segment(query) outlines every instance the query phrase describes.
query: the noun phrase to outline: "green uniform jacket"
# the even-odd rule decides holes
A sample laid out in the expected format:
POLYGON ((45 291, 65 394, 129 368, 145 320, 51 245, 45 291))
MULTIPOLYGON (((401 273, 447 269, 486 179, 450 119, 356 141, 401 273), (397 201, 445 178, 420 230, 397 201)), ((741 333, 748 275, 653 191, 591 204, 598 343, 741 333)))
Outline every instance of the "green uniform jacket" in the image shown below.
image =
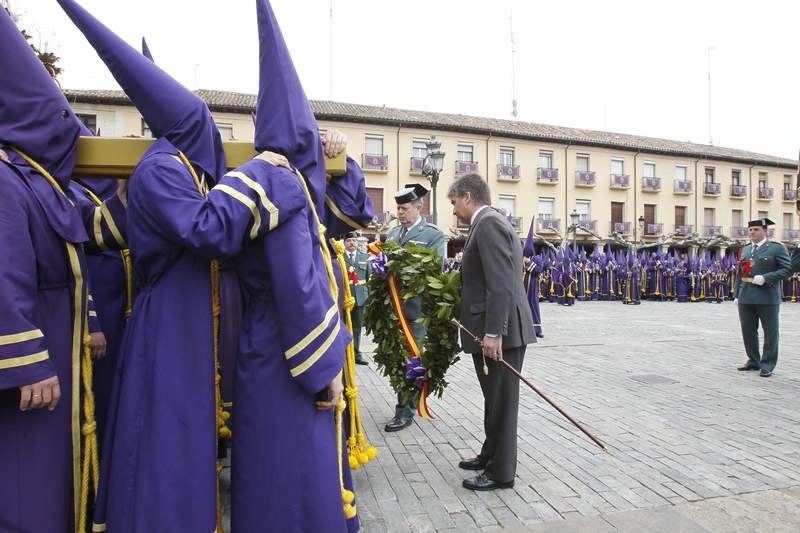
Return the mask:
POLYGON ((358 279, 358 285, 350 284, 352 296, 355 298, 355 304, 358 308, 364 305, 369 293, 366 283, 369 278, 371 272, 370 255, 359 251, 355 251, 355 261, 350 261, 349 256, 349 252, 345 251, 344 258, 349 272, 352 267, 358 279))
MULTIPOLYGON (((421 247, 436 250, 440 261, 446 256, 444 232, 435 225, 427 223, 424 218, 400 240, 402 226, 397 226, 391 229, 387 236, 387 241, 394 241, 403 246, 411 243, 421 247)), ((403 302, 403 308, 415 338, 419 341, 425 336, 425 327, 414 321, 422 315, 420 298, 414 298, 403 302)))
POLYGON ((750 272, 746 275, 751 277, 762 275, 765 279, 765 284, 761 286, 748 282, 741 282, 741 266, 737 278, 734 291, 734 296, 740 304, 754 304, 758 305, 781 304, 781 294, 782 280, 790 275, 790 258, 786 247, 781 243, 769 240, 759 247, 753 256, 752 251, 752 243, 743 248, 740 260, 748 260, 752 261, 750 272))

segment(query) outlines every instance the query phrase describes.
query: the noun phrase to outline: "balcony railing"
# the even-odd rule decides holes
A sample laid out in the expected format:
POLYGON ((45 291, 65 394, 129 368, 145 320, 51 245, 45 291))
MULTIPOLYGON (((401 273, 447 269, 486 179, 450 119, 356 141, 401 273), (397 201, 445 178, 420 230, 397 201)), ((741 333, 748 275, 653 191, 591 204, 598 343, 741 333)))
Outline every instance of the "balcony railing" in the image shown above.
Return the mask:
POLYGON ((578 222, 578 228, 595 233, 596 233, 597 220, 582 220, 578 222))
POLYGON ((630 234, 631 230, 631 222, 612 222, 610 226, 610 231, 613 233, 617 233, 625 235, 626 234, 630 234))
POLYGON ((675 228, 675 233, 679 234, 680 235, 689 235, 693 233, 694 231, 693 225, 676 225, 675 228))
POLYGON ((423 172, 425 158, 421 157, 410 157, 410 174, 417 174, 421 175, 423 172))
POLYGON ((521 231, 522 227, 522 217, 520 217, 508 216, 507 219, 513 228, 517 231, 521 231))
POLYGON ((693 191, 693 182, 689 180, 676 179, 674 182, 674 192, 680 194, 691 194, 693 191))
POLYGON ((760 187, 758 191, 758 200, 772 200, 774 197, 774 188, 766 187, 760 187))
POLYGON ((389 170, 389 155, 371 154, 361 154, 361 168, 365 170, 389 170))
POLYGON ((455 175, 461 175, 478 172, 478 162, 455 161, 455 175))
POLYGON ((387 171, 389 163, 389 155, 366 154, 362 154, 362 169, 367 170, 387 171))
POLYGON ((783 200, 786 201, 793 201, 797 200, 797 190, 795 189, 784 189, 783 192, 783 200))
POLYGON ((593 171, 575 171, 575 182, 576 186, 592 187, 596 185, 596 173, 593 171))
POLYGON ((645 223, 644 234, 647 235, 661 235, 663 232, 663 223, 645 223))
POLYGON ((434 222, 433 218, 433 214, 422 214, 421 217, 422 218, 424 219, 426 223, 433 224, 434 222))
POLYGON ((630 184, 630 176, 622 174, 610 174, 610 187, 613 189, 624 189, 629 188, 630 184))
POLYGON ((560 233, 560 219, 541 219, 541 218, 537 220, 537 232, 542 233, 560 233))
POLYGON ((783 232, 784 237, 783 240, 792 241, 800 239, 800 230, 796 229, 784 229, 783 232))
POLYGON ((772 238, 774 237, 775 229, 767 229, 767 236, 768 238, 772 238))
POLYGON ((731 197, 742 198, 747 196, 747 186, 743 185, 731 185, 730 194, 731 197))
POLYGON ((711 236, 722 235, 722 226, 709 225, 705 225, 703 228, 703 236, 711 236))
POLYGON ((520 165, 504 165, 498 164, 497 169, 498 179, 503 180, 511 180, 516 181, 520 179, 520 165))
POLYGON ((704 184, 703 193, 706 195, 719 195, 721 192, 721 183, 705 182, 704 184))
POLYGON ((747 227, 741 226, 731 226, 731 235, 737 238, 748 237, 749 233, 747 227))
POLYGON ((661 178, 657 177, 644 177, 642 181, 642 190, 650 192, 657 192, 661 190, 661 178))
POLYGON ((558 182, 559 176, 558 169, 552 168, 546 168, 538 167, 537 170, 537 182, 547 184, 554 184, 558 182))

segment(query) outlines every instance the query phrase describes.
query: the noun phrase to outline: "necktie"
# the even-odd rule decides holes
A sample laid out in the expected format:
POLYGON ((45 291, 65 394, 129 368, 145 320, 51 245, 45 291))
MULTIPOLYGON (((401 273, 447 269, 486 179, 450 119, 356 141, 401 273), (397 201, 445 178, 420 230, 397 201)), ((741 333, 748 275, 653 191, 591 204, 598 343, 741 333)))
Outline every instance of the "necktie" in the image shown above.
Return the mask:
POLYGON ((753 243, 752 249, 751 256, 756 254, 758 248, 758 244, 753 243))
POLYGON ((401 229, 399 241, 401 241, 402 242, 405 238, 408 231, 408 230, 405 226, 401 229))
POLYGON ((353 263, 355 262, 355 253, 352 252, 349 254, 350 262, 353 263))

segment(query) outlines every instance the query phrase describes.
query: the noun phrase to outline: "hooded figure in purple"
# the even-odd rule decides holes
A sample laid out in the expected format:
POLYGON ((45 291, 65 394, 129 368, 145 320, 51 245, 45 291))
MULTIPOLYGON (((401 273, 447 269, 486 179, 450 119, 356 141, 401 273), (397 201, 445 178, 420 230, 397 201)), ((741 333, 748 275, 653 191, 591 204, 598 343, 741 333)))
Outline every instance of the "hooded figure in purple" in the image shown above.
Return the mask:
POLYGON ((59 89, 4 10, 0 8, 0 45, 4 78, 0 92, 0 148, 9 159, 0 163, 0 242, 4 243, 0 260, 0 429, 0 531, 78 531, 80 510, 82 428, 80 371, 87 312, 87 292, 82 242, 93 249, 105 243, 115 247, 124 246, 124 207, 117 196, 98 210, 73 195, 69 187, 82 125, 59 89))
POLYGON ((542 256, 536 254, 534 243, 534 220, 532 220, 523 250, 523 259, 524 263, 523 276, 523 280, 530 309, 532 314, 534 330, 537 337, 543 338, 541 319, 541 313, 539 303, 539 279, 544 267, 544 260, 542 256))
MULTIPOLYGON (((326 286, 307 287, 308 267, 322 264, 321 252, 325 246, 318 232, 315 212, 322 216, 326 184, 325 170, 316 122, 300 84, 273 13, 267 1, 257 0, 260 53, 260 85, 257 105, 255 147, 282 153, 302 172, 310 197, 303 216, 294 217, 265 238, 261 246, 250 246, 238 259, 238 271, 246 300, 235 387, 235 430, 233 435, 232 492, 232 530, 237 531, 347 532, 339 476, 339 462, 333 413, 315 408, 314 393, 336 376, 343 365, 346 345, 350 339, 343 326, 340 331, 338 309, 326 286), (312 364, 294 365, 295 356, 310 351, 312 364), (293 251, 302 249, 314 251, 308 256, 293 251), (337 323, 335 331, 327 325, 337 323)), ((294 175, 296 187, 305 184, 294 175)))
MULTIPOLYGON (((131 174, 129 189, 129 239, 138 291, 121 350, 112 397, 95 518, 95 530, 148 532, 153 530, 199 532, 216 530, 215 456, 217 443, 214 339, 212 309, 212 261, 231 258, 247 250, 242 270, 248 279, 240 361, 281 369, 287 380, 308 398, 309 409, 332 428, 331 411, 316 411, 313 396, 324 390, 335 402, 342 387, 337 379, 349 337, 341 326, 313 236, 319 240, 303 185, 295 174, 269 163, 283 159, 276 154, 261 154, 228 174, 219 134, 206 104, 70 0, 60 0, 60 4, 89 40, 158 138, 131 174), (253 361, 253 350, 272 350, 270 361, 253 361), (276 268, 280 251, 282 266, 288 258, 294 269, 276 268), (271 272, 281 271, 281 283, 272 284, 271 272), (263 323, 252 324, 269 316, 269 328, 263 323)), ((304 435, 313 442, 321 437, 310 432, 304 435)))

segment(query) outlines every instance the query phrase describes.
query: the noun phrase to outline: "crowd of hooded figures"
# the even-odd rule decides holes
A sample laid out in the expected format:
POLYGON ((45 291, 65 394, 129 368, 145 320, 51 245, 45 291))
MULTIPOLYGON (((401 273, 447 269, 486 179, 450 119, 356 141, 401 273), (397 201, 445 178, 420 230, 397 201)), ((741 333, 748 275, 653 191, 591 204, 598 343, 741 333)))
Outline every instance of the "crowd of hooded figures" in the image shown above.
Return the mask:
MULTIPOLYGON (((735 250, 730 249, 723 255, 708 250, 694 255, 677 249, 663 250, 613 250, 609 244, 604 249, 598 244, 589 255, 583 247, 576 251, 569 247, 545 248, 530 257, 526 269, 535 277, 538 300, 572 306, 576 301, 620 301, 624 304, 636 305, 642 301, 709 302, 719 303, 732 299, 739 261, 735 250)), ((800 294, 800 274, 795 273, 783 282, 783 301, 797 302, 800 294)))

